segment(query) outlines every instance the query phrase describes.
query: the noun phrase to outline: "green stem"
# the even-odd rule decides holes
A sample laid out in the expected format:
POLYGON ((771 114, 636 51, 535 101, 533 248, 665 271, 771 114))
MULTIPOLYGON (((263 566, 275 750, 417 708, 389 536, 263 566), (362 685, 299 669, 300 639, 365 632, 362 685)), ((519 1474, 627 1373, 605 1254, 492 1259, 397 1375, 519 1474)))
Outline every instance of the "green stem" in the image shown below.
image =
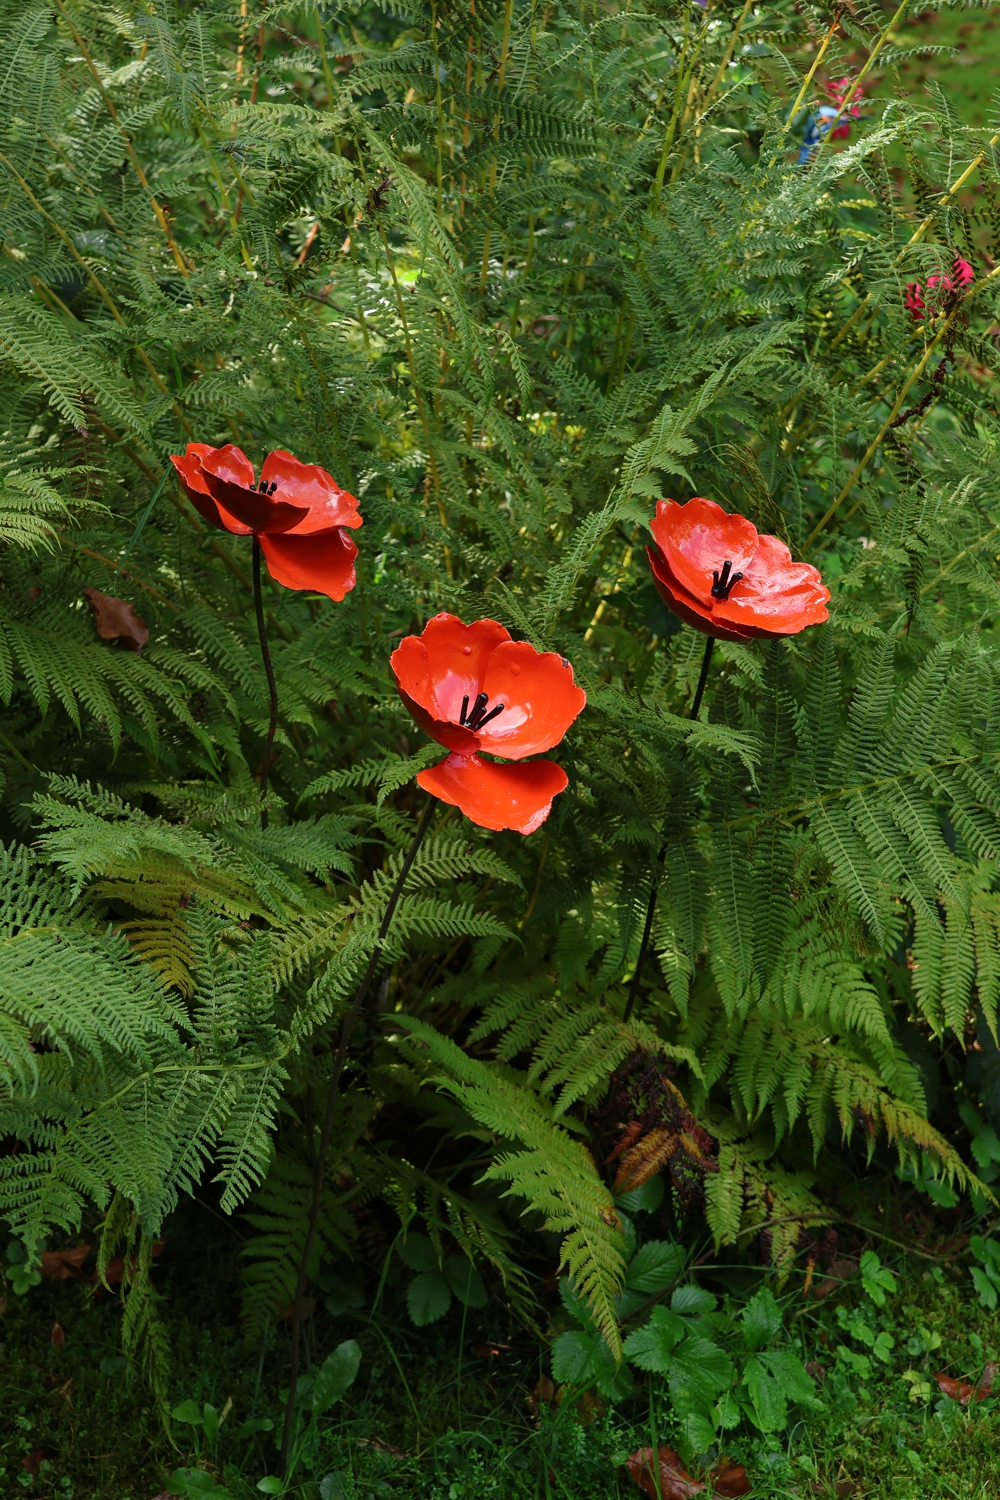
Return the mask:
MULTIPOLYGON (((266 635, 261 584, 261 552, 259 539, 256 533, 253 538, 253 583, 256 618, 260 647, 268 685, 270 702, 269 727, 259 773, 260 795, 262 804, 267 800, 268 774, 272 756, 272 748, 277 726, 278 704, 276 685, 266 635)), ((262 805, 261 814, 261 830, 266 831, 268 824, 268 814, 266 806, 262 805)))
MULTIPOLYGON (((642 938, 622 1021, 628 1022, 633 1010, 649 945, 661 873, 666 851, 666 840, 659 851, 650 892, 642 938)), ((689 717, 692 721, 697 719, 703 697, 716 638, 709 636, 706 642, 699 678, 689 717)))
POLYGON ((430 797, 390 895, 371 956, 344 1023, 329 1083, 328 1095, 314 1171, 312 1199, 307 1233, 300 1261, 292 1308, 291 1331, 291 1356, 288 1392, 281 1443, 281 1466, 287 1466, 298 1377, 302 1302, 308 1281, 308 1268, 316 1236, 321 1205, 323 1183, 336 1103, 349 1044, 381 957, 382 949, 406 881, 421 843, 429 827, 436 805, 436 798, 430 797))

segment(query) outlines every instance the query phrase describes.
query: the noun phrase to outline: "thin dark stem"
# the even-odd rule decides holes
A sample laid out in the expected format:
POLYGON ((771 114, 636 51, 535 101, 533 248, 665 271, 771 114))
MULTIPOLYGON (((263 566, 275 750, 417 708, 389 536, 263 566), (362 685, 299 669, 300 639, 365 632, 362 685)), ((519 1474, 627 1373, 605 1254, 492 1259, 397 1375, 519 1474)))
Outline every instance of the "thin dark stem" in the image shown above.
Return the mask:
POLYGON ((371 956, 343 1025, 328 1088, 328 1094, 313 1177, 313 1190, 307 1234, 299 1266, 291 1318, 291 1366, 281 1445, 281 1464, 287 1466, 298 1375, 301 1317, 301 1306, 308 1280, 308 1267, 317 1231, 325 1169, 339 1087, 349 1044, 381 957, 382 947, 408 876, 421 843, 431 822, 437 799, 430 797, 390 895, 371 956))
MULTIPOLYGON (((266 799, 269 767, 271 761, 272 747, 277 725, 278 705, 277 690, 266 635, 261 583, 261 552, 259 538, 253 535, 253 583, 256 618, 261 652, 269 689, 270 705, 269 727, 259 773, 260 795, 262 802, 266 799)), ((261 825, 262 831, 268 828, 268 813, 265 806, 261 809, 261 825)))
MULTIPOLYGON (((643 934, 623 1017, 624 1022, 629 1020, 635 1003, 649 945, 663 863, 665 858, 666 846, 664 842, 658 854, 648 902, 643 934)), ((706 685, 715 642, 715 637, 709 636, 706 641, 699 678, 689 716, 691 720, 697 719, 706 685)))

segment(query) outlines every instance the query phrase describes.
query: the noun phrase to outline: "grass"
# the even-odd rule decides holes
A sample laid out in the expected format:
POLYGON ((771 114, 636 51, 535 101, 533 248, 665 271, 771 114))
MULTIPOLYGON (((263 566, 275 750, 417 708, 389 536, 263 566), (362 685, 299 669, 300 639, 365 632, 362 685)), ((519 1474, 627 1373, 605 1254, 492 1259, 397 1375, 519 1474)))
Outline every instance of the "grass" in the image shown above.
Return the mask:
MULTIPOLYGON (((180 1467, 205 1468, 193 1493, 256 1500, 262 1478, 275 1474, 288 1332, 280 1326, 263 1347, 247 1349, 239 1326, 237 1245, 216 1222, 190 1209, 172 1224, 157 1276, 170 1343, 170 1406, 226 1413, 216 1441, 208 1441, 203 1427, 179 1420, 165 1433, 150 1393, 120 1355, 118 1298, 71 1281, 44 1284, 19 1297, 7 1287, 0 1388, 0 1493, 80 1500, 153 1500, 180 1467), (52 1342, 53 1326, 63 1329, 64 1343, 52 1342)), ((621 1466, 628 1454, 651 1443, 651 1421, 660 1441, 676 1443, 667 1391, 639 1371, 632 1397, 613 1409, 566 1391, 553 1409, 533 1410, 532 1396, 548 1367, 545 1346, 518 1326, 499 1300, 463 1321, 458 1313, 420 1331, 408 1323, 401 1296, 376 1317, 363 1310, 335 1318, 320 1310, 311 1322, 309 1351, 313 1368, 340 1342, 354 1337, 363 1352, 358 1379, 320 1425, 315 1450, 286 1493, 308 1500, 483 1500, 599 1500, 640 1494, 621 1466)), ((806 1298, 801 1271, 781 1293, 787 1334, 809 1361, 822 1405, 813 1413, 798 1411, 781 1434, 736 1428, 727 1452, 747 1465, 758 1500, 855 1495, 873 1500, 916 1500, 920 1496, 983 1500, 1000 1494, 1000 1402, 994 1397, 964 1408, 941 1394, 934 1378, 939 1370, 972 1381, 1000 1351, 1000 1319, 978 1305, 965 1266, 901 1256, 893 1265, 898 1289, 878 1308, 843 1263, 806 1298)), ((715 1293, 758 1284, 759 1270, 705 1267, 700 1278, 715 1293)), ((857 1258, 861 1239, 838 1252, 857 1258)), ((548 1309, 558 1327, 558 1303, 548 1309)))

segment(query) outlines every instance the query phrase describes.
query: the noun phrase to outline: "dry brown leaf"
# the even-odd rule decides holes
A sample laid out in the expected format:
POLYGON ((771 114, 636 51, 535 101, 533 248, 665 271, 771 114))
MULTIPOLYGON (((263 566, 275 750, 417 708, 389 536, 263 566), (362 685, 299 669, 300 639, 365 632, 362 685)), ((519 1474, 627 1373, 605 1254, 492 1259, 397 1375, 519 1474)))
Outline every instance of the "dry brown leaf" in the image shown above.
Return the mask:
POLYGON ((694 1496, 705 1493, 705 1485, 693 1479, 684 1469, 678 1454, 670 1447, 660 1446, 656 1454, 659 1484, 653 1467, 654 1461, 654 1451, 651 1447, 638 1450, 627 1458, 625 1467, 635 1484, 652 1500, 688 1500, 694 1496))
POLYGON ((87 586, 83 592, 92 613, 98 636, 106 640, 120 639, 127 648, 137 653, 141 652, 149 637, 149 629, 144 619, 139 616, 131 604, 114 596, 108 595, 87 586))
POLYGON ((935 1375, 935 1380, 943 1394, 954 1400, 964 1407, 969 1405, 974 1396, 978 1402, 992 1394, 998 1368, 995 1363, 988 1363, 984 1368, 981 1378, 976 1385, 951 1378, 940 1372, 935 1375))
POLYGON ((745 1467, 741 1464, 731 1464, 722 1456, 711 1472, 711 1476, 714 1493, 723 1500, 736 1500, 750 1493, 751 1485, 745 1467))
POLYGON ((70 1279, 81 1280, 82 1276, 80 1268, 91 1248, 89 1244, 80 1244, 70 1249, 55 1251, 47 1251, 43 1252, 40 1270, 43 1279, 60 1280, 70 1279))
POLYGON ((818 1298, 823 1298, 840 1289, 841 1285, 852 1277, 858 1269, 858 1262, 847 1258, 837 1258, 832 1261, 827 1269, 827 1275, 814 1287, 814 1295, 818 1298))
POLYGON ((60 1347, 65 1344, 66 1336, 63 1327, 57 1321, 52 1327, 50 1335, 50 1342, 53 1346, 60 1347))

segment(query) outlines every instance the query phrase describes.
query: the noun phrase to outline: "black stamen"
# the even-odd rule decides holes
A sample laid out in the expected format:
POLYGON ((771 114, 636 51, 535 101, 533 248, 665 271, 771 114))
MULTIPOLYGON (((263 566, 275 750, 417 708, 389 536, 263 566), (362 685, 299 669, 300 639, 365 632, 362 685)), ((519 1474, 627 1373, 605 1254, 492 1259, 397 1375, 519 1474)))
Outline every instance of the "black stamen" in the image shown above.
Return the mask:
POLYGON ((471 712, 468 716, 467 725, 474 730, 478 728, 481 717, 486 707, 488 700, 488 695, 484 692, 480 692, 477 697, 471 712))
POLYGON ((273 495, 277 488, 277 482, 271 482, 268 492, 269 495, 273 495))
POLYGON ((466 727, 467 721, 469 698, 467 694, 463 697, 461 714, 459 722, 461 726, 466 727))
POLYGON ((268 489, 267 482, 262 479, 258 483, 257 488, 258 492, 265 493, 266 495, 268 489))
POLYGON ((504 710, 505 705, 499 704, 492 709, 492 710, 479 720, 476 726, 477 731, 482 729, 494 718, 504 710))
POLYGON ((731 573, 732 561, 727 559, 723 565, 721 574, 717 571, 713 571, 713 585, 711 591, 711 596, 726 602, 732 590, 735 586, 744 576, 742 572, 731 573))

